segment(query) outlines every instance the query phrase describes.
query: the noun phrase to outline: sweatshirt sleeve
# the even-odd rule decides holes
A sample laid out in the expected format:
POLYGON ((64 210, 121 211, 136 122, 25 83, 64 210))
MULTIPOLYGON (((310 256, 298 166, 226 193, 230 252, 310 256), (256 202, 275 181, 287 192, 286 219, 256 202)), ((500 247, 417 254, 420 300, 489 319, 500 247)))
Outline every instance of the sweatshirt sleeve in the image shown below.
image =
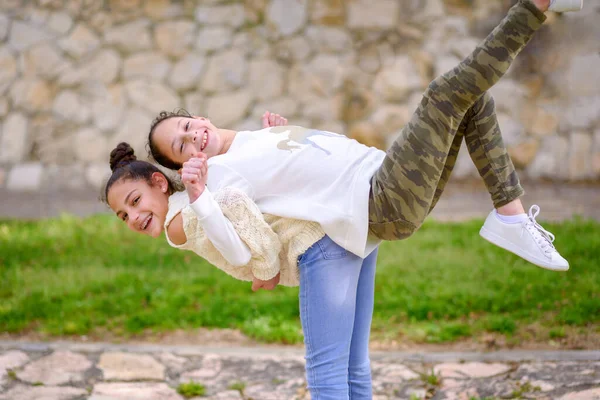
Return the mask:
POLYGON ((236 278, 244 280, 250 280, 254 277, 263 280, 268 280, 276 276, 280 271, 280 253, 282 249, 282 245, 278 236, 265 220, 257 205, 243 191, 236 188, 228 187, 221 189, 211 196, 208 207, 203 207, 199 212, 201 216, 188 204, 181 211, 183 218, 183 227, 187 240, 184 245, 175 245, 167 239, 173 247, 192 251, 236 278), (208 233, 203 225, 207 222, 205 212, 216 206, 218 210, 216 214, 220 216, 213 221, 209 222, 209 226, 219 226, 223 219, 229 222, 237 236, 242 242, 250 254, 250 258, 243 268, 237 267, 224 258, 224 255, 208 237, 208 233))
POLYGON ((241 239, 231 222, 224 215, 221 208, 207 187, 195 202, 189 205, 198 218, 198 222, 205 232, 206 236, 216 248, 231 265, 239 267, 248 264, 251 258, 251 253, 249 248, 241 239))
POLYGON ((225 215, 232 223, 236 231, 249 248, 252 255, 249 265, 253 276, 261 280, 268 280, 276 276, 280 271, 280 254, 282 247, 279 237, 265 220, 263 215, 254 201, 241 189, 226 186, 215 195, 215 199, 225 215))

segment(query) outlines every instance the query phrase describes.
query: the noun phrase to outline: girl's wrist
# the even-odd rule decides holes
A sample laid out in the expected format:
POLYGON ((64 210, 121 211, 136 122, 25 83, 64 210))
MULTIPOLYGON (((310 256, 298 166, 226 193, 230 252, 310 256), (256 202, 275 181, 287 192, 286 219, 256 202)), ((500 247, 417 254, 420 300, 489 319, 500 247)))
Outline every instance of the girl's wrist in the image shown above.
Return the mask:
POLYGON ((198 188, 195 188, 191 190, 188 189, 187 191, 190 203, 191 204, 193 203, 200 197, 204 190, 202 187, 202 189, 198 188))

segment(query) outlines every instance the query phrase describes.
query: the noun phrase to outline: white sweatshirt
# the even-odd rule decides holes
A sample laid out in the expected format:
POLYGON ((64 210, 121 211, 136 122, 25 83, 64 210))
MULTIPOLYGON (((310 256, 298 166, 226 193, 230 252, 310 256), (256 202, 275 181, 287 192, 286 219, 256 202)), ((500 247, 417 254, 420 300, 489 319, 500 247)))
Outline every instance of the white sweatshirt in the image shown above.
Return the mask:
MULTIPOLYGON (((383 161, 385 153, 339 134, 293 126, 283 126, 254 131, 238 132, 228 152, 209 159, 208 187, 213 193, 226 186, 239 188, 255 201, 262 213, 319 223, 327 235, 340 246, 361 257, 366 257, 381 241, 368 239, 368 203, 371 178, 383 161)), ((195 210, 202 219, 205 211, 195 206, 195 210)))

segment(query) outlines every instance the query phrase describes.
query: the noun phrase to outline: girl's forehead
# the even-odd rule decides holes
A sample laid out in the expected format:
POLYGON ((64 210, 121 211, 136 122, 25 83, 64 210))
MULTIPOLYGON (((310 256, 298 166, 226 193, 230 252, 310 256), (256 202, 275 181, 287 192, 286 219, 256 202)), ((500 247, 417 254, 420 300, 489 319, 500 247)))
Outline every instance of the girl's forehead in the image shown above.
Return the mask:
POLYGON ((149 184, 145 180, 141 179, 136 180, 132 179, 123 179, 119 181, 114 183, 111 187, 108 194, 109 203, 111 199, 115 203, 119 202, 123 202, 125 198, 130 192, 135 191, 142 191, 148 188, 149 184))
POLYGON ((179 125, 183 122, 184 117, 173 117, 166 119, 157 125, 155 132, 159 137, 164 135, 168 136, 171 134, 175 134, 178 130, 179 125))
POLYGON ((117 182, 112 186, 119 186, 123 189, 138 189, 142 188, 149 187, 149 186, 148 182, 144 179, 123 179, 118 182, 117 182))
POLYGON ((155 134, 158 134, 166 128, 168 128, 172 126, 172 124, 176 123, 175 119, 177 118, 171 117, 173 118, 168 118, 161 121, 155 126, 155 131, 154 129, 155 134))
POLYGON ((143 179, 122 179, 112 185, 107 195, 107 203, 113 211, 118 212, 136 195, 139 194, 147 193, 151 186, 143 179))

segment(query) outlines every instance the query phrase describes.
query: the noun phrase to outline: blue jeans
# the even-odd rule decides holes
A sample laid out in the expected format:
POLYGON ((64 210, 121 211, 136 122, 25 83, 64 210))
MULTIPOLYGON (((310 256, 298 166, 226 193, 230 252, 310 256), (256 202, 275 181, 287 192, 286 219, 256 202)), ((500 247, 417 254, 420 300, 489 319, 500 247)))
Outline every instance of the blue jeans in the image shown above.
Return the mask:
POLYGON ((326 236, 306 251, 299 259, 300 281, 300 313, 306 350, 306 372, 308 385, 312 400, 372 399, 372 384, 368 345, 374 302, 374 285, 377 248, 367 258, 363 259, 347 251, 326 236))

